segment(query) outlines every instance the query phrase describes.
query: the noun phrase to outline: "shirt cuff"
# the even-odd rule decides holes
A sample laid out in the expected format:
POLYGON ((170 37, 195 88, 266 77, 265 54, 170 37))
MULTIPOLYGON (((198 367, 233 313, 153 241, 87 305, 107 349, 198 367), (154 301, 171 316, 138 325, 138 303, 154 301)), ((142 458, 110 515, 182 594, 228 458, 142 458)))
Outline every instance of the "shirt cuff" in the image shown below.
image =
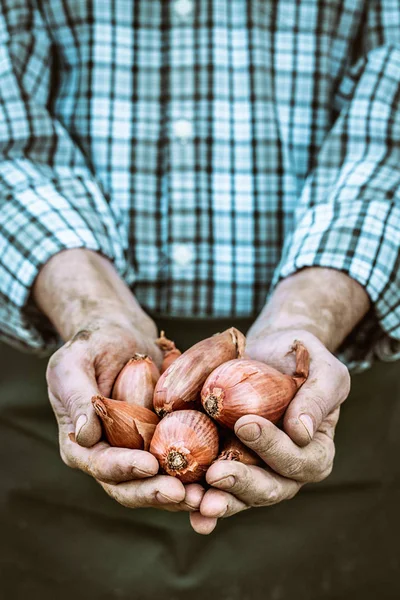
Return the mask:
POLYGON ((316 266, 335 269, 344 272, 362 285, 370 297, 372 308, 368 314, 347 339, 337 353, 340 359, 353 371, 360 371, 370 367, 375 358, 387 361, 396 360, 400 358, 400 217, 400 208, 390 202, 372 201, 354 201, 350 203, 325 203, 308 209, 299 220, 294 231, 286 243, 281 261, 274 278, 272 288, 281 280, 304 268, 316 266))
MULTIPOLYGON (((127 262, 117 228, 110 217, 87 206, 77 210, 68 201, 51 183, 19 191, 10 203, 2 211, 0 221, 0 323, 1 337, 18 348, 46 354, 55 349, 60 343, 60 339, 48 320, 34 305, 31 298, 31 288, 42 266, 53 256, 62 250, 83 248, 100 253, 112 261, 122 278, 131 286, 135 278, 134 272, 127 262)), ((86 184, 86 192, 91 187, 86 184)))

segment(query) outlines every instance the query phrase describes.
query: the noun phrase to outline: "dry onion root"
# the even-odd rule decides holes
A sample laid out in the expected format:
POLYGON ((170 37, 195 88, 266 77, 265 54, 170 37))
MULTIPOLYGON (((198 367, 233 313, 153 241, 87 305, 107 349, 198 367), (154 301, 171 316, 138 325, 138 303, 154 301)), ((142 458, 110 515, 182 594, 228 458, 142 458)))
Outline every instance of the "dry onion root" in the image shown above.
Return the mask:
POLYGON ((269 419, 272 423, 277 423, 284 413, 288 405, 308 376, 309 368, 309 353, 300 341, 296 341, 290 351, 296 352, 296 371, 293 376, 287 375, 262 362, 247 359, 231 360, 223 364, 213 371, 205 382, 201 395, 203 406, 206 412, 220 424, 232 429, 239 418, 248 414, 254 414, 269 419))
POLYGON ((170 340, 165 336, 165 332, 161 330, 160 337, 156 341, 157 346, 163 351, 163 360, 161 368, 161 374, 163 374, 174 361, 182 354, 180 350, 176 347, 174 341, 170 340))
POLYGON ((258 455, 246 446, 230 431, 226 431, 223 435, 223 440, 222 449, 216 460, 228 460, 237 461, 247 465, 261 466, 265 466, 265 465, 258 455))
POLYGON ((161 417, 174 410, 189 409, 195 408, 202 387, 206 379, 217 367, 225 362, 243 355, 245 344, 245 336, 235 328, 231 328, 221 333, 217 334, 194 345, 175 360, 161 376, 156 385, 154 396, 154 407, 157 413, 161 417))

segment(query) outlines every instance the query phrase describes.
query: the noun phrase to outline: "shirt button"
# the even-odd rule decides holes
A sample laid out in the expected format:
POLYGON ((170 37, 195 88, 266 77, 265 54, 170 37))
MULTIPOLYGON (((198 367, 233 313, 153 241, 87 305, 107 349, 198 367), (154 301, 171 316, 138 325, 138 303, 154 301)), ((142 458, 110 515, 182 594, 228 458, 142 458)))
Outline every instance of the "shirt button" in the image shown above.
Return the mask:
POLYGON ((179 17, 184 18, 186 17, 192 12, 193 6, 192 2, 189 0, 176 0, 174 5, 174 9, 176 13, 179 17))
POLYGON ((172 258, 174 262, 180 266, 186 266, 190 264, 193 260, 193 249, 189 245, 185 244, 175 244, 172 249, 172 258))
POLYGON ((193 127, 190 121, 183 119, 175 121, 173 127, 174 135, 179 138, 183 141, 185 141, 192 136, 193 131, 193 127))

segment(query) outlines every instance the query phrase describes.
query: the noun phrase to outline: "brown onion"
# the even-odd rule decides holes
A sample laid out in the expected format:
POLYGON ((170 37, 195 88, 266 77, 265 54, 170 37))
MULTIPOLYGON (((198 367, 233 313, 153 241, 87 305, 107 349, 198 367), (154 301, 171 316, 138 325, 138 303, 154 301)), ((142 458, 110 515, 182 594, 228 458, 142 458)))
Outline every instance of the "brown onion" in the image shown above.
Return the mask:
POLYGON ((205 380, 214 369, 228 360, 242 356, 245 345, 245 336, 235 328, 231 328, 221 333, 217 334, 196 344, 177 358, 161 376, 156 385, 154 396, 154 407, 157 413, 162 416, 174 410, 194 408, 205 380))
POLYGON ((92 401, 96 414, 101 418, 105 435, 107 440, 111 446, 148 450, 154 431, 159 420, 155 413, 141 406, 131 405, 124 401, 109 399, 102 396, 93 396, 92 401))
POLYGON ((266 466, 258 455, 246 446, 230 431, 225 431, 223 437, 222 449, 217 459, 218 460, 228 460, 237 461, 247 465, 262 466, 266 466))
POLYGON ((114 384, 112 392, 112 398, 118 400, 126 401, 129 405, 141 406, 151 410, 153 407, 153 395, 155 386, 160 376, 159 370, 151 358, 147 355, 137 353, 129 360, 120 372, 114 384))
POLYGON ((255 414, 270 420, 275 423, 280 419, 298 390, 308 377, 309 365, 309 355, 307 350, 301 342, 296 341, 291 350, 296 352, 296 373, 292 376, 286 375, 264 363, 248 359, 232 360, 215 369, 207 379, 205 383, 201 394, 203 407, 208 414, 221 424, 232 429, 239 418, 248 414, 255 414))
POLYGON ((165 416, 156 427, 150 446, 150 451, 157 459, 162 469, 168 474, 176 477, 184 483, 194 482, 200 480, 209 466, 216 457, 218 452, 218 436, 217 427, 206 414, 194 410, 186 410, 182 411, 176 411, 165 416))
POLYGON ((156 343, 163 352, 163 360, 161 368, 161 374, 165 372, 170 365, 182 354, 180 350, 176 347, 174 342, 166 337, 164 331, 161 331, 160 336, 156 341, 156 343))

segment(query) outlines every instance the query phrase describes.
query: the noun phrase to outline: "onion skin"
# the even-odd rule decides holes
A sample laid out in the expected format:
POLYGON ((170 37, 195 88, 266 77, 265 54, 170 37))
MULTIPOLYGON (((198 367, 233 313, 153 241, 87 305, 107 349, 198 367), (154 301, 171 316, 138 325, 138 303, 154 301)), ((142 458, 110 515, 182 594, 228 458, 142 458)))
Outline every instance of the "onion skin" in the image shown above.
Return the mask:
POLYGON ((161 374, 163 374, 176 359, 182 354, 180 350, 176 348, 165 352, 164 355, 163 361, 161 367, 161 374))
POLYGON ((201 396, 203 406, 206 412, 220 424, 233 429, 237 420, 241 417, 250 414, 258 415, 269 420, 273 423, 277 423, 284 413, 288 405, 308 376, 309 362, 309 354, 305 347, 299 342, 295 342, 291 350, 296 352, 296 373, 292 376, 286 375, 264 363, 248 359, 231 360, 217 368, 207 379, 204 385, 201 396))
POLYGON ((225 362, 242 356, 245 348, 245 336, 235 328, 231 328, 221 333, 217 334, 198 343, 193 346, 174 361, 161 376, 156 385, 153 402, 156 413, 161 417, 174 410, 191 409, 196 406, 203 384, 212 371, 225 362))
POLYGON ((217 459, 218 460, 230 460, 240 462, 247 465, 260 466, 265 466, 265 464, 260 457, 246 446, 231 432, 226 432, 224 436, 224 440, 221 451, 217 459))
POLYGON ((206 471, 218 454, 218 434, 217 427, 207 415, 195 410, 186 410, 182 411, 176 411, 165 416, 156 427, 150 446, 150 451, 157 459, 163 471, 172 476, 177 477, 182 483, 189 483, 198 481, 202 479, 206 471))
POLYGON ((93 396, 92 403, 95 411, 101 420, 106 439, 111 446, 144 450, 148 450, 153 435, 159 420, 157 416, 152 411, 140 406, 133 406, 124 401, 109 399, 102 396, 93 396))
POLYGON ((120 372, 114 384, 112 392, 112 399, 124 401, 133 406, 141 406, 151 410, 153 409, 153 395, 155 386, 160 376, 160 372, 154 362, 148 355, 140 354, 135 354, 126 364, 120 372))
POLYGON ((165 336, 165 332, 161 330, 160 337, 156 341, 157 346, 163 351, 163 360, 161 368, 161 374, 165 372, 172 363, 182 354, 180 350, 175 345, 174 341, 170 340, 165 336))

